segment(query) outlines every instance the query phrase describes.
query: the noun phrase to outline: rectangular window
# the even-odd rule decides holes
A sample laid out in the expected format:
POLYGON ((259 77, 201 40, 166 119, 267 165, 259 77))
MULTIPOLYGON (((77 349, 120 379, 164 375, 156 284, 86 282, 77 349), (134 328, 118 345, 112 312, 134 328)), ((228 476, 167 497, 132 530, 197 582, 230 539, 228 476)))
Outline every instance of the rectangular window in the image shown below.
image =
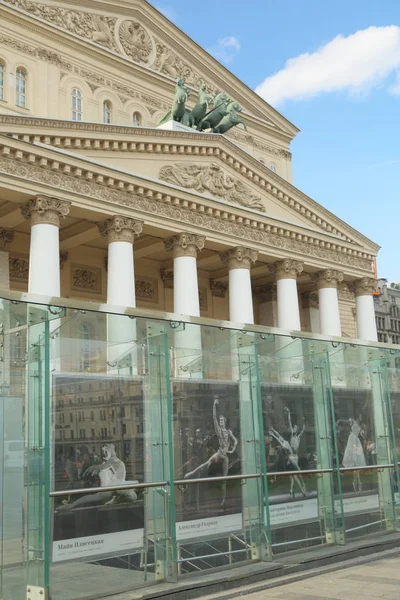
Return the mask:
POLYGON ((4 100, 4 86, 5 72, 5 68, 4 64, 0 63, 0 100, 4 100))
POLYGON ((16 105, 19 107, 26 108, 26 74, 22 69, 18 69, 16 73, 16 105))

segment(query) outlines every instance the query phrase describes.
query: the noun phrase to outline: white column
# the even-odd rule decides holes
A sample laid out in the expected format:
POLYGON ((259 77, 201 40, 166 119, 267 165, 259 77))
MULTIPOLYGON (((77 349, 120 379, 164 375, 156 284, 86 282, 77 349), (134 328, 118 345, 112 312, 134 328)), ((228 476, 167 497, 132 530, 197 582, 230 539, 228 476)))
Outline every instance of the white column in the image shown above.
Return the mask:
POLYGON ((322 335, 341 336, 341 326, 337 286, 343 279, 343 273, 339 271, 331 269, 326 269, 315 274, 312 279, 317 282, 319 301, 320 323, 320 331, 322 335))
POLYGON ((173 252, 174 268, 173 276, 174 280, 174 313, 193 316, 200 316, 200 309, 198 285, 197 262, 197 253, 203 249, 205 241, 205 237, 187 233, 182 233, 173 236, 164 242, 167 250, 173 252))
POLYGON ((107 289, 107 303, 116 306, 136 307, 134 268, 134 255, 133 248, 134 238, 142 232, 143 226, 143 222, 120 216, 116 216, 106 220, 99 225, 99 230, 102 236, 107 237, 108 241, 107 289))
POLYGON ((301 331, 299 304, 297 285, 297 275, 303 271, 303 263, 290 259, 285 259, 272 265, 271 272, 276 273, 277 287, 278 319, 278 327, 284 329, 291 331, 301 331))
POLYGON ((356 312, 357 336, 360 340, 364 340, 374 342, 378 341, 373 298, 373 293, 376 288, 376 282, 374 278, 365 277, 355 281, 354 286, 356 298, 356 312))
MULTIPOLYGON (((200 309, 197 267, 197 253, 204 248, 205 238, 191 233, 181 233, 164 240, 165 248, 173 253, 174 268, 173 275, 174 305, 174 312, 181 315, 200 317, 200 309)), ((201 328, 197 325, 186 323, 183 330, 177 332, 174 338, 174 348, 176 376, 191 378, 203 377, 203 369, 201 335, 201 328)))
POLYGON ((31 229, 28 291, 32 293, 58 297, 61 295, 60 282, 59 228, 60 224, 60 218, 68 215, 70 208, 70 203, 46 196, 37 196, 22 207, 22 213, 24 217, 31 220, 31 229))
MULTIPOLYGON (((285 259, 275 263, 270 267, 270 271, 276 274, 277 292, 278 316, 278 327, 290 331, 301 331, 299 301, 297 287, 297 275, 303 271, 303 263, 290 259, 285 259)), ((277 362, 277 370, 281 384, 302 384, 304 380, 304 369, 303 348, 301 339, 292 339, 291 336, 277 336, 275 346, 275 355, 277 362)))
POLYGON ((221 261, 228 265, 229 273, 229 319, 234 322, 241 323, 254 324, 254 315, 250 271, 252 263, 256 262, 258 253, 252 249, 240 246, 221 254, 221 261))
MULTIPOLYGON (((108 243, 107 288, 107 303, 116 306, 134 308, 136 304, 135 291, 133 243, 136 236, 141 234, 143 227, 143 222, 120 216, 114 216, 99 224, 99 230, 102 236, 107 237, 108 243)), ((136 374, 138 353, 136 351, 137 334, 135 320, 122 315, 108 315, 108 363, 111 368, 117 368, 121 373, 121 368, 125 369, 125 363, 132 369, 132 374, 136 374)))

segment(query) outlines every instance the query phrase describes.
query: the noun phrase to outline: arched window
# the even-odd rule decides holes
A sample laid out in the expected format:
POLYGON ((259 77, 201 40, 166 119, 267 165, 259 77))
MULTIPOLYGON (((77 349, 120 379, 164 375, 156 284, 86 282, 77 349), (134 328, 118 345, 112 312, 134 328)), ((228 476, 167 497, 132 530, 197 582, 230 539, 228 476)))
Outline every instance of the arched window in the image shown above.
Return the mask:
POLYGON ((112 120, 112 107, 111 102, 107 101, 104 101, 103 106, 103 122, 106 124, 111 124, 112 120))
POLYGON ((5 75, 5 65, 4 63, 0 61, 0 100, 4 100, 5 94, 4 95, 5 75))
POLYGON ((26 107, 26 100, 27 76, 26 72, 23 68, 19 67, 16 71, 16 106, 24 108, 26 107))
POLYGON ((77 88, 73 88, 72 91, 72 120, 75 121, 82 121, 82 95, 81 91, 77 88))
POLYGON ((134 127, 138 127, 141 126, 141 117, 140 113, 136 112, 134 112, 133 115, 133 125, 134 127))
POLYGON ((269 165, 269 169, 275 173, 277 173, 277 168, 275 164, 274 163, 270 163, 269 165))
POLYGON ((88 369, 90 366, 90 354, 91 338, 90 329, 86 323, 82 323, 79 329, 79 334, 81 345, 81 359, 80 361, 81 369, 84 370, 88 369))

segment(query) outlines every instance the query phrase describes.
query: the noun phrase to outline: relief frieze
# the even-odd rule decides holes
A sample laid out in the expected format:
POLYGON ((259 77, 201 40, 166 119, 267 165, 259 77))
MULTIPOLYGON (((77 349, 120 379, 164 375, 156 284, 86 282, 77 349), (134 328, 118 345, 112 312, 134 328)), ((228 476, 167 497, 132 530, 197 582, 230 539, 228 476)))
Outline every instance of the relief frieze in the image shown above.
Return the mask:
POLYGON ((9 266, 10 280, 20 282, 28 282, 29 274, 29 257, 25 255, 17 254, 9 254, 9 266))
POLYGON ((206 214, 185 208, 173 206, 132 193, 96 183, 85 181, 77 177, 54 171, 31 164, 25 163, 2 156, 0 160, 0 171, 62 190, 72 192, 92 198, 122 206, 151 215, 156 215, 167 220, 174 220, 180 224, 185 223, 213 232, 219 232, 247 242, 255 242, 271 248, 291 251, 306 256, 310 256, 339 264, 355 267, 371 273, 371 260, 353 256, 324 247, 311 244, 305 241, 273 233, 247 225, 235 223, 223 218, 206 214))
MULTIPOLYGON (((174 78, 184 77, 189 85, 196 87, 204 77, 185 61, 162 40, 152 35, 143 25, 137 21, 127 19, 120 22, 116 17, 112 17, 59 7, 51 6, 29 0, 3 0, 8 4, 78 36, 101 45, 129 58, 135 62, 146 65, 154 70, 174 78)), ((207 81, 209 92, 215 95, 218 89, 207 81)))
POLYGON ((167 182, 187 189, 191 189, 201 193, 208 192, 216 197, 221 198, 231 203, 258 210, 265 212, 265 207, 260 197, 254 194, 250 188, 244 184, 238 179, 224 172, 220 166, 214 163, 209 165, 197 164, 178 163, 174 165, 167 165, 161 168, 159 175, 160 179, 167 182))
POLYGON ((90 267, 83 265, 71 265, 71 289, 74 291, 90 292, 98 294, 101 294, 101 269, 97 267, 90 267))
POLYGON ((51 6, 28 0, 3 0, 8 4, 25 11, 32 15, 81 37, 98 43, 113 50, 118 50, 114 38, 114 30, 117 19, 60 7, 51 6))
POLYGON ((141 276, 140 275, 135 277, 135 294, 137 299, 145 301, 145 302, 158 303, 158 282, 157 278, 152 278, 141 276))

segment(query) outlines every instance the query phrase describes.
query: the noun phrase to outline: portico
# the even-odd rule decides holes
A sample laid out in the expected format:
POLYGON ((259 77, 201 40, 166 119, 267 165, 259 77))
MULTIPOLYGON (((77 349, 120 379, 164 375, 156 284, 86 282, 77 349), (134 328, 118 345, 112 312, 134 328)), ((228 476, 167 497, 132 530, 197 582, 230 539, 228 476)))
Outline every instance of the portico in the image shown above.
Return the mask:
MULTIPOLYGON (((242 208, 217 208, 214 201, 205 201, 201 204, 189 201, 187 192, 176 189, 174 195, 160 184, 142 180, 140 187, 133 177, 111 177, 106 168, 100 166, 85 170, 84 159, 79 159, 80 165, 67 165, 72 160, 66 155, 62 156, 65 162, 39 158, 42 151, 39 147, 21 148, 21 141, 10 139, 2 142, 8 170, 26 160, 27 188, 33 186, 28 175, 36 176, 36 171, 28 168, 41 162, 44 174, 58 172, 60 185, 58 191, 38 183, 38 194, 30 197, 27 190, 12 194, 13 201, 6 201, 7 193, 3 187, 3 208, 0 225, 14 240, 9 248, 11 289, 26 289, 34 293, 46 291, 51 296, 70 295, 121 306, 154 308, 192 316, 200 316, 273 326, 290 331, 308 331, 337 336, 342 335, 340 292, 345 291, 348 298, 353 297, 359 339, 374 340, 374 310, 369 310, 375 283, 367 267, 369 259, 358 258, 348 242, 334 244, 327 241, 333 235, 321 234, 314 238, 299 232, 290 234, 289 225, 279 228, 271 225, 267 216, 255 212, 250 220, 242 208), (71 180, 71 172, 76 179, 76 191, 73 200, 64 185, 71 180), (330 268, 330 254, 334 252, 342 270, 330 268), (100 191, 103 197, 103 210, 90 199, 100 191), (314 295, 314 318, 310 319, 310 304, 303 301, 314 295), (313 249, 309 256, 296 249, 313 249), (191 223, 195 214, 200 227, 191 223), (29 263, 29 276, 23 262, 29 263), (270 241, 281 241, 272 248, 270 241), (3 227, 14 222, 14 227, 3 227), (239 245, 237 235, 242 234, 239 245)), ((3 186, 8 174, 3 172, 3 186)))

